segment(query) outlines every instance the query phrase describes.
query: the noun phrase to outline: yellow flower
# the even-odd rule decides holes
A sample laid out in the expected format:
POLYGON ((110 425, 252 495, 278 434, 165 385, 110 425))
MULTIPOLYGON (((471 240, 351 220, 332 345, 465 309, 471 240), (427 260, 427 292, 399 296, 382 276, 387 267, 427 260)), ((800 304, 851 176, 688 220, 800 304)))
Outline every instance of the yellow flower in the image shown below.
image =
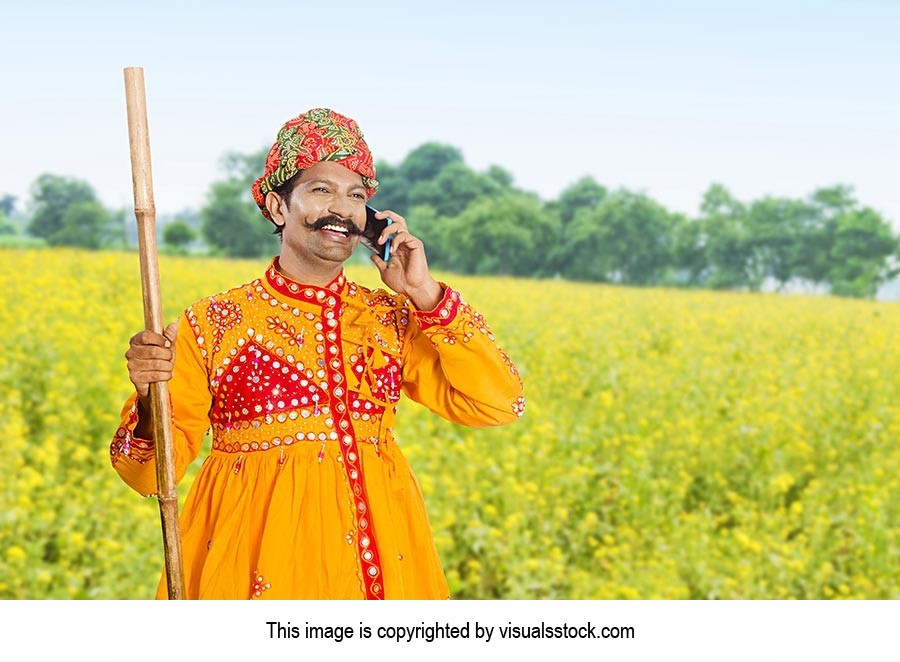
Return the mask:
POLYGON ((5 553, 7 559, 10 563, 14 563, 23 561, 26 559, 27 555, 26 551, 21 547, 17 545, 14 545, 7 548, 5 553))

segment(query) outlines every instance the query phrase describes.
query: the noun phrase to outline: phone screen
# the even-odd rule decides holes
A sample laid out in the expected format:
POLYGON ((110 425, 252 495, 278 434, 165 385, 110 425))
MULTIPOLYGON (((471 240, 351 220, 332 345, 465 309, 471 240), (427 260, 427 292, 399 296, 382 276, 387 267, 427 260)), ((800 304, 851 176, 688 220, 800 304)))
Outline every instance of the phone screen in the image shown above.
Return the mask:
POLYGON ((384 228, 392 223, 391 218, 381 219, 375 218, 375 214, 379 211, 366 204, 366 213, 367 213, 365 229, 360 237, 360 241, 371 251, 376 254, 381 254, 381 257, 387 262, 390 256, 391 238, 388 239, 383 246, 379 246, 377 242, 384 228))

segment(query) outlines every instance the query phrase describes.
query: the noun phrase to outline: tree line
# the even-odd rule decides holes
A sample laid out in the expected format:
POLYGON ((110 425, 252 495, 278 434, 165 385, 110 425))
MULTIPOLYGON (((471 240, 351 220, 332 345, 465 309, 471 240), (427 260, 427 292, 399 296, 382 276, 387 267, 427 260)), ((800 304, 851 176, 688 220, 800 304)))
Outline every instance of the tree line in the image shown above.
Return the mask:
MULTIPOLYGON (((874 298, 879 286, 900 274, 900 238, 877 212, 856 200, 849 185, 820 188, 803 199, 768 196, 747 202, 738 200, 721 183, 713 183, 704 194, 696 217, 672 212, 640 191, 610 190, 589 176, 578 180, 549 202, 515 186, 511 173, 496 164, 479 173, 465 164, 459 148, 428 142, 410 151, 400 163, 376 163, 380 189, 369 203, 379 209, 392 209, 407 216, 412 231, 424 240, 432 267, 463 273, 566 278, 609 283, 749 290, 805 285, 842 296, 874 298)), ((224 177, 211 185, 200 213, 185 212, 182 218, 163 218, 160 238, 166 250, 238 257, 270 256, 280 250, 270 224, 261 217, 249 194, 250 185, 262 170, 267 149, 250 154, 229 153, 223 160, 224 177)), ((83 181, 46 174, 34 181, 28 215, 18 214, 27 234, 51 245, 69 245, 90 248, 126 246, 137 242, 128 234, 132 213, 104 210, 91 187, 83 181)), ((16 224, 10 221, 16 202, 11 196, 0 196, 0 235, 16 234, 16 224)))

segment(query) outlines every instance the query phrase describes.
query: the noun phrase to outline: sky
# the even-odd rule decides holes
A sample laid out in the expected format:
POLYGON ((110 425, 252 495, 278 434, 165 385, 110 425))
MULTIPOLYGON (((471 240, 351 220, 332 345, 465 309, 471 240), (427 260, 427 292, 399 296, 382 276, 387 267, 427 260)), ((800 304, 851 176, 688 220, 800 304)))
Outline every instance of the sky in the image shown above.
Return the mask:
POLYGON ((108 207, 126 207, 132 200, 122 68, 133 65, 145 67, 156 205, 160 214, 201 207, 211 182, 222 176, 221 156, 228 151, 251 152, 271 144, 281 123, 313 106, 327 106, 357 119, 376 158, 396 163, 418 144, 434 140, 460 147, 468 164, 479 170, 496 163, 512 172, 516 184, 549 199, 586 174, 608 187, 641 190, 674 211, 694 214, 709 183, 721 182, 743 201, 767 195, 804 197, 819 187, 842 183, 854 186, 859 201, 879 211, 900 231, 900 39, 900 1, 852 1, 658 2, 549 1, 424 3, 407 1, 308 3, 81 2, 10 3, 0 1, 0 194, 13 193, 26 208, 32 181, 44 171, 88 180, 108 207))

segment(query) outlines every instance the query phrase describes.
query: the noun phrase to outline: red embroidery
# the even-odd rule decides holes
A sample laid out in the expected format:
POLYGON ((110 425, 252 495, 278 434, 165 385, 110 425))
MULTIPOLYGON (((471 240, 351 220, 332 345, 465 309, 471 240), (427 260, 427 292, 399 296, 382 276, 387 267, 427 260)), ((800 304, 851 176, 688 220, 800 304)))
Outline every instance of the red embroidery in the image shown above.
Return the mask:
POLYGON ((444 295, 442 299, 433 311, 426 312, 418 311, 414 313, 419 323, 420 329, 425 330, 434 326, 447 326, 456 318, 457 312, 461 302, 461 298, 458 292, 449 287, 444 285, 444 295))
POLYGON ((304 330, 297 331, 294 325, 290 324, 279 317, 272 317, 270 316, 266 318, 268 328, 275 331, 292 346, 301 346, 304 342, 304 330))
MULTIPOLYGON (((207 309, 207 319, 214 331, 214 345, 213 352, 219 352, 221 340, 226 331, 238 325, 242 320, 243 316, 239 304, 229 300, 217 301, 216 299, 212 299, 207 309)), ((198 343, 202 344, 203 340, 202 336, 198 336, 198 343)))
POLYGON ((337 319, 337 313, 340 309, 340 300, 325 306, 323 311, 325 325, 330 334, 326 334, 322 349, 328 368, 329 392, 331 405, 339 433, 339 443, 345 471, 351 487, 357 522, 357 532, 356 541, 367 599, 385 599, 379 553, 369 514, 369 506, 357 442, 348 407, 349 395, 342 376, 344 361, 342 351, 340 326, 337 319))
POLYGON ((252 574, 251 583, 251 599, 260 597, 262 593, 271 588, 271 584, 265 581, 265 579, 258 569, 252 574))
POLYGON ((110 460, 114 467, 122 456, 128 457, 140 464, 146 463, 154 458, 155 446, 153 441, 135 438, 132 433, 138 422, 137 404, 133 404, 127 419, 117 430, 110 446, 110 460))
POLYGON ((383 403, 394 403, 399 400, 401 393, 401 370, 399 361, 390 355, 386 360, 386 365, 380 368, 371 369, 371 375, 375 382, 370 384, 371 392, 374 398, 383 403))
MULTIPOLYGON (((386 353, 381 355, 385 364, 377 368, 370 366, 376 351, 370 347, 365 354, 358 353, 353 356, 349 367, 356 387, 354 391, 359 394, 356 400, 371 401, 374 407, 363 408, 372 415, 383 413, 384 406, 395 403, 400 399, 402 382, 402 370, 399 360, 393 356, 386 353)), ((354 401, 350 405, 355 409, 360 410, 359 403, 354 401)))
POLYGON ((381 294, 369 300, 366 304, 370 307, 381 307, 394 308, 396 305, 394 298, 386 294, 381 294))
MULTIPOLYGON (((278 270, 279 262, 277 257, 266 271, 266 280, 278 293, 293 299, 303 299, 320 303, 325 303, 327 298, 331 298, 331 293, 341 293, 346 282, 343 270, 329 283, 324 288, 299 284, 282 275, 278 270)), ((334 306, 333 301, 328 304, 334 306)))
POLYGON ((524 415, 525 405, 525 399, 523 396, 519 396, 512 404, 512 409, 516 416, 520 417, 524 415))
POLYGON ((288 410, 305 409, 314 410, 326 401, 327 396, 303 370, 302 364, 293 364, 259 346, 253 341, 249 341, 229 365, 227 370, 220 380, 220 385, 211 414, 211 421, 227 428, 241 421, 247 421, 288 410))
POLYGON ((520 375, 516 367, 512 362, 510 358, 503 350, 498 348, 498 350, 502 362, 510 371, 516 378, 520 386, 522 386, 522 380, 520 375))

